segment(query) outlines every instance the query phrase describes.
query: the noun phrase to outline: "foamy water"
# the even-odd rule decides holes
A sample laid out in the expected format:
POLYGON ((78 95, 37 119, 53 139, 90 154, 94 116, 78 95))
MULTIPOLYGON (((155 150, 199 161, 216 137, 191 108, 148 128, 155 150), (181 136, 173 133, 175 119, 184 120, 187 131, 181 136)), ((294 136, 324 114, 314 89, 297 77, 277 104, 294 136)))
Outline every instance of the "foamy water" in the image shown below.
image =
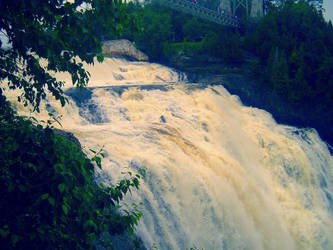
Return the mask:
MULTIPOLYGON (((108 155, 103 161, 103 170, 97 172, 98 181, 115 183, 125 176, 120 172, 129 171, 136 172, 141 168, 147 168, 147 174, 140 187, 126 202, 144 203, 141 208, 144 215, 137 229, 137 233, 142 239, 146 247, 150 248, 154 245, 161 249, 184 249, 192 247, 212 249, 333 249, 333 158, 326 145, 313 129, 302 129, 276 124, 270 114, 262 110, 243 106, 237 97, 231 95, 221 86, 200 87, 184 82, 184 77, 161 65, 106 58, 106 62, 87 68, 93 76, 87 91, 81 92, 70 88, 70 84, 65 85, 71 102, 63 108, 51 99, 37 118, 47 120, 47 110, 62 116, 62 128, 75 134, 85 148, 98 149, 103 146, 108 155)), ((68 76, 60 75, 60 79, 68 81, 68 76)), ((21 114, 27 114, 19 104, 21 114)))

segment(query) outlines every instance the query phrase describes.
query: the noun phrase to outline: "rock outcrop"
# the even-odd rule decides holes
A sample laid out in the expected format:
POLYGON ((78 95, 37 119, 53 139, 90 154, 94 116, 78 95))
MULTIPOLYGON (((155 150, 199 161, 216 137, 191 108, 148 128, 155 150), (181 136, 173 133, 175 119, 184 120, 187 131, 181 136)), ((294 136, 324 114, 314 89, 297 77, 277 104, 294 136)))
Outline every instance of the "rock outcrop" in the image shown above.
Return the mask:
POLYGON ((112 40, 106 41, 103 43, 102 50, 103 55, 110 56, 128 56, 141 61, 146 61, 148 60, 148 56, 136 48, 133 43, 128 40, 124 39, 119 39, 121 40, 112 40))

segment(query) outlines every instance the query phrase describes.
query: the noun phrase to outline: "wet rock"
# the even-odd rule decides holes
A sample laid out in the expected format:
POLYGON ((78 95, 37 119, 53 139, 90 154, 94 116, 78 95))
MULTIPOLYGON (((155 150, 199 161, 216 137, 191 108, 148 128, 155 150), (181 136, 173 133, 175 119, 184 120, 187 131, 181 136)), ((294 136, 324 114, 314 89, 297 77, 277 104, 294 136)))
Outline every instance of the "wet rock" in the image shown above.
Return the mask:
POLYGON ((164 115, 160 116, 160 122, 165 123, 166 121, 165 117, 163 116, 164 115))

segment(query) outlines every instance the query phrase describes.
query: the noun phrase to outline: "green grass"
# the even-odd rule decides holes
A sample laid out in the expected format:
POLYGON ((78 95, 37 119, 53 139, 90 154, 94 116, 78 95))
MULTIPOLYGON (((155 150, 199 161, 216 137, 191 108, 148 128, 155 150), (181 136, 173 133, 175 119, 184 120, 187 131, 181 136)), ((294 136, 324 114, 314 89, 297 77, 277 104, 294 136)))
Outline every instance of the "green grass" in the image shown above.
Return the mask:
POLYGON ((169 43, 164 46, 164 52, 165 56, 169 57, 176 54, 183 52, 188 55, 195 55, 203 52, 203 41, 195 42, 190 42, 184 41, 186 42, 176 43, 169 43))

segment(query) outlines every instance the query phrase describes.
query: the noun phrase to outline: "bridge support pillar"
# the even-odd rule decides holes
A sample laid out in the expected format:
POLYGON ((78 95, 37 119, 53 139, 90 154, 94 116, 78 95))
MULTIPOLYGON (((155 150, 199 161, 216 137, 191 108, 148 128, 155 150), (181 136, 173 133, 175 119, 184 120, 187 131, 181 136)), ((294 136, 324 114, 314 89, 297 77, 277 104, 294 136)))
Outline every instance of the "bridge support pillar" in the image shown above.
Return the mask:
POLYGON ((245 10, 246 16, 257 17, 262 17, 263 15, 264 10, 264 6, 267 0, 223 0, 223 2, 227 2, 231 1, 232 10, 231 14, 232 13, 234 16, 239 8, 244 8, 245 10))
POLYGON ((264 5, 264 1, 262 0, 252 0, 251 7, 251 14, 250 12, 251 17, 262 17, 263 15, 264 5))
MULTIPOLYGON (((242 7, 245 8, 246 15, 248 18, 249 14, 249 0, 231 0, 232 2, 232 14, 235 15, 237 10, 238 9, 242 7)), ((254 1, 256 0, 251 0, 254 1)))

